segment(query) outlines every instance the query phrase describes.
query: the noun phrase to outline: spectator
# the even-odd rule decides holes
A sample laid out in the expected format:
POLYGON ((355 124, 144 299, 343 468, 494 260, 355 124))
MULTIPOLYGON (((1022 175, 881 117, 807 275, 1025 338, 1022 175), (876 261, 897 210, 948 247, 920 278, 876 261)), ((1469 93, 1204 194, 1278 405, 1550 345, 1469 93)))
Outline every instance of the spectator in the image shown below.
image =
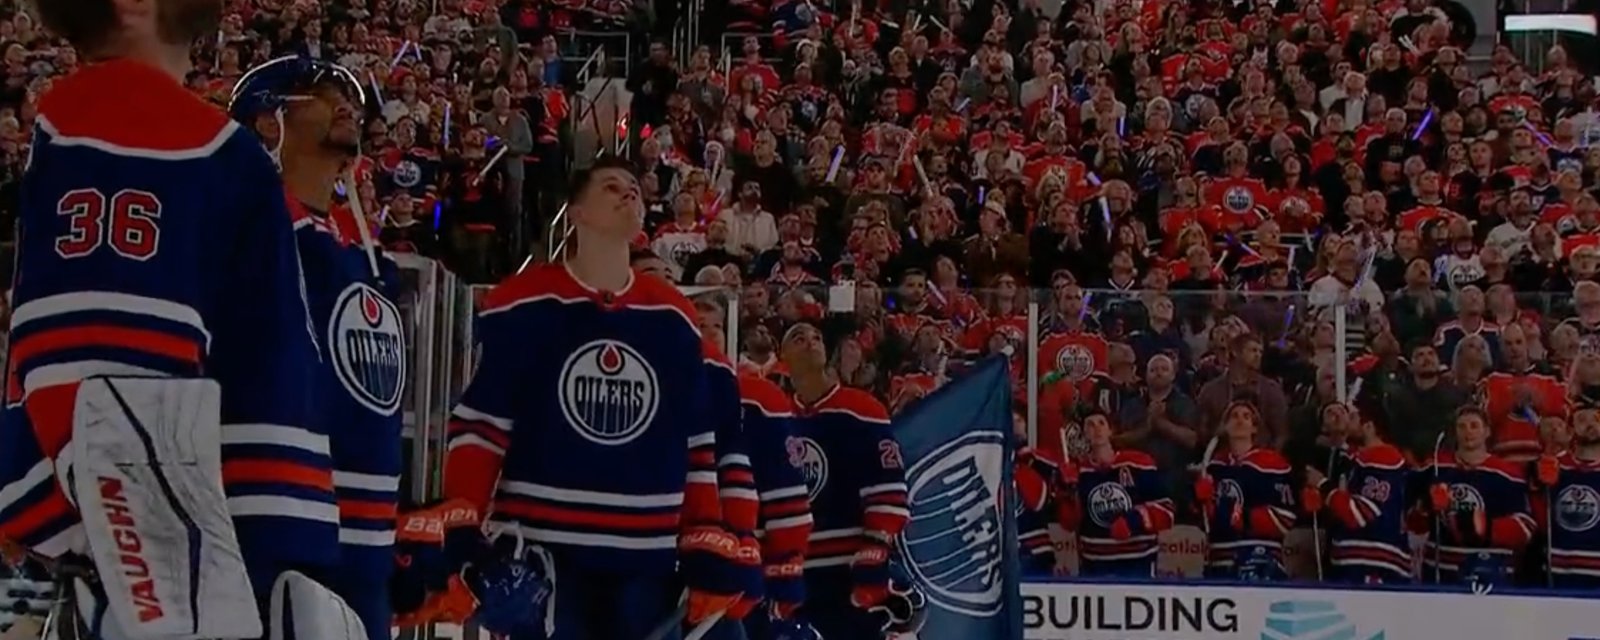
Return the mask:
POLYGON ((1261 423, 1257 437, 1261 445, 1280 449, 1287 436, 1287 404, 1283 390, 1279 382, 1262 375, 1260 370, 1263 348, 1260 338, 1248 333, 1236 336, 1229 345, 1227 367, 1222 375, 1200 387, 1196 399, 1203 416, 1202 436, 1208 438, 1213 435, 1210 430, 1221 423, 1227 409, 1233 402, 1246 401, 1259 408, 1261 423))

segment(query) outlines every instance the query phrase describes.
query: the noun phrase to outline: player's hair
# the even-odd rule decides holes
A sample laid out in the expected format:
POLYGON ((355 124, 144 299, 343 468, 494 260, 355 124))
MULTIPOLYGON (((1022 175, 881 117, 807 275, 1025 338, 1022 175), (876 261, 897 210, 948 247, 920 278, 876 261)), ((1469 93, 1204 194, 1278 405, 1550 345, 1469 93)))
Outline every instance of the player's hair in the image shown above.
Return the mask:
POLYGON ((574 171, 570 177, 567 194, 569 198, 576 200, 580 197, 597 175, 603 170, 619 169, 634 174, 635 166, 628 160, 622 157, 608 154, 596 159, 590 167, 574 171))
POLYGON ((1460 407, 1455 413, 1454 418, 1457 422, 1462 418, 1468 416, 1477 416, 1485 425, 1489 424, 1489 418, 1486 410, 1476 405, 1469 404, 1460 407))
POLYGON ((119 19, 112 0, 32 0, 30 4, 46 30, 67 40, 86 58, 91 58, 93 53, 103 49, 112 38, 119 25, 119 19))

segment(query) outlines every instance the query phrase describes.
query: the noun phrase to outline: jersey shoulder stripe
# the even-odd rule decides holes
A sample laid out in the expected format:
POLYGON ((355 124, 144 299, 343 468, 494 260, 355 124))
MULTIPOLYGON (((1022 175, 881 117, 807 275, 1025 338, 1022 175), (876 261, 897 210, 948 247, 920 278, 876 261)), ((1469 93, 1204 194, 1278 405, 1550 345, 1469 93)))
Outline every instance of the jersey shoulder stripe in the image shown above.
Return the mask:
POLYGON ((166 73, 149 65, 124 59, 90 64, 58 81, 40 100, 38 126, 46 135, 45 144, 60 146, 81 146, 118 156, 171 161, 205 158, 214 154, 242 129, 221 110, 199 98, 166 73))

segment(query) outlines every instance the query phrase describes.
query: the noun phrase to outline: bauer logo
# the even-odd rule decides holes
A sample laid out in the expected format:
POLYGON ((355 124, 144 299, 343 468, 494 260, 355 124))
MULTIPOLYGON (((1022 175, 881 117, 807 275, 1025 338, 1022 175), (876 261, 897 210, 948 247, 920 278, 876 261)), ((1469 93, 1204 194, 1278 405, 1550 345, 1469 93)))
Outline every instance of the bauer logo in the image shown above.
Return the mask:
POLYGON ((338 379, 354 399, 372 412, 391 417, 399 409, 407 373, 403 332, 398 309, 374 289, 364 283, 355 283, 345 289, 335 303, 330 323, 327 348, 331 356, 338 379))
POLYGON ((592 442, 603 445, 616 446, 631 442, 645 432, 653 420, 659 407, 660 394, 657 374, 643 357, 629 345, 613 340, 602 339, 590 342, 578 348, 565 362, 560 379, 561 407, 566 418, 579 435, 592 442))
POLYGON ((912 516, 899 541, 903 557, 934 605, 961 615, 988 617, 1001 612, 1004 602, 1002 514, 1000 508, 1001 482, 1005 460, 1004 434, 996 431, 982 431, 965 434, 922 457, 907 472, 912 516))

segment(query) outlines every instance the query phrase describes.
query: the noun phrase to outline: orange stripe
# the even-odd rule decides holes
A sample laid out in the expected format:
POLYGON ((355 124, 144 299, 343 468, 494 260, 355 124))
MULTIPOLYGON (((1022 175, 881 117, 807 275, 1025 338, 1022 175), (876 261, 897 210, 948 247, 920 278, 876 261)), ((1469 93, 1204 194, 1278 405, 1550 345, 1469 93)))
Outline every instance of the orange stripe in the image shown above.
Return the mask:
POLYGON ((631 514, 589 511, 549 506, 517 500, 497 503, 496 512, 529 520, 546 521, 564 524, 615 529, 655 531, 662 530, 677 530, 680 517, 675 513, 631 514))
POLYGON ((0 536, 10 539, 25 539, 34 536, 41 528, 72 512, 70 504, 58 488, 52 486, 51 490, 44 500, 27 508, 0 528, 0 536))
POLYGON ((722 468, 721 473, 722 483, 737 486, 753 486, 755 482, 753 474, 747 469, 735 468, 722 468))
POLYGON ((111 347, 144 352, 192 364, 198 364, 200 360, 200 346, 193 340, 178 337, 166 332, 112 325, 101 324, 67 327, 50 330, 26 336, 12 345, 12 357, 23 363, 35 357, 52 352, 76 348, 111 347))
POLYGON ((373 500, 342 499, 337 501, 341 517, 381 520, 395 520, 397 516, 397 507, 395 503, 373 500))
POLYGON ((276 483, 292 484, 330 492, 333 488, 331 471, 297 463, 271 460, 231 460, 223 463, 223 484, 276 483))
POLYGON ((56 458, 65 445, 71 438, 73 413, 79 384, 74 382, 46 387, 35 390, 26 401, 25 408, 42 453, 52 459, 56 458))
POLYGON ((463 500, 483 512, 490 502, 502 468, 502 457, 482 447, 460 447, 448 453, 443 485, 444 497, 463 500))

